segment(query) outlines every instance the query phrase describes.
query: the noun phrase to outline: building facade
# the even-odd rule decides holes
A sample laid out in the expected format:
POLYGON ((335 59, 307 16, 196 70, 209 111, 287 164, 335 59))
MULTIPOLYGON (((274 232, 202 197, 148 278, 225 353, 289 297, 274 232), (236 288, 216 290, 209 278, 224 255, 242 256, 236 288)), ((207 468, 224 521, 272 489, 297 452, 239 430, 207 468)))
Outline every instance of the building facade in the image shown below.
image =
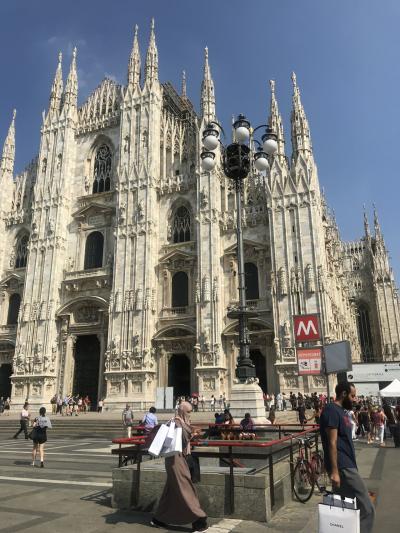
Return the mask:
MULTIPOLYGON (((154 403, 157 386, 173 386, 176 395, 195 391, 208 397, 230 392, 238 351, 237 323, 226 315, 238 300, 234 193, 218 162, 214 171, 205 173, 200 167, 201 133, 210 120, 216 120, 216 99, 206 48, 199 115, 186 95, 185 77, 179 94, 171 84, 159 82, 155 32, 153 23, 143 69, 136 28, 129 63, 126 87, 106 78, 82 106, 78 108, 78 84, 75 49, 65 85, 63 79, 61 54, 52 86, 48 110, 43 117, 39 154, 18 177, 13 175, 15 152, 15 112, 5 141, 0 165, 0 394, 11 395, 15 406, 28 397, 33 404, 48 403, 53 394, 88 394, 94 403, 104 397, 109 406, 120 406, 128 400, 137 408, 154 403)), ((251 353, 262 389, 268 392, 325 390, 324 376, 298 377, 292 322, 292 315, 319 312, 325 342, 349 339, 354 361, 399 359, 399 303, 387 253, 376 213, 373 237, 365 220, 365 236, 357 243, 343 243, 320 188, 309 128, 296 78, 293 74, 293 103, 291 121, 292 156, 287 158, 282 121, 275 94, 275 85, 272 80, 269 122, 278 136, 278 151, 265 175, 254 170, 246 182, 243 200, 245 263, 248 305, 260 314, 250 321, 251 353)))

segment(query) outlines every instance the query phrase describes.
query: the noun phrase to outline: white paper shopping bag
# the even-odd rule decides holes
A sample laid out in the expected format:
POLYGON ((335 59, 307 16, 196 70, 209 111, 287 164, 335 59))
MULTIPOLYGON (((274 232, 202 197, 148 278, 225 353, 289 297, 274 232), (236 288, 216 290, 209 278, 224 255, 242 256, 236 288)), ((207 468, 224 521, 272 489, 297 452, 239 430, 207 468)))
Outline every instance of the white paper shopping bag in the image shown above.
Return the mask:
POLYGON ((166 457, 182 453, 182 428, 178 427, 175 427, 174 432, 174 437, 169 447, 164 447, 161 452, 162 456, 166 457))
POLYGON ((342 498, 339 494, 328 493, 323 495, 323 504, 333 506, 340 507, 344 507, 352 509, 357 509, 356 498, 346 498, 348 497, 342 498))
POLYGON ((360 533, 360 509, 351 509, 344 507, 339 507, 322 504, 320 503, 318 506, 319 526, 318 533, 360 533))
POLYGON ((159 429, 152 442, 148 450, 149 454, 156 457, 159 456, 162 449, 164 445, 165 439, 168 433, 169 429, 169 428, 166 424, 162 424, 159 429))
POLYGON ((169 448, 174 439, 175 433, 175 423, 172 419, 169 424, 169 429, 166 437, 164 443, 164 447, 169 448))

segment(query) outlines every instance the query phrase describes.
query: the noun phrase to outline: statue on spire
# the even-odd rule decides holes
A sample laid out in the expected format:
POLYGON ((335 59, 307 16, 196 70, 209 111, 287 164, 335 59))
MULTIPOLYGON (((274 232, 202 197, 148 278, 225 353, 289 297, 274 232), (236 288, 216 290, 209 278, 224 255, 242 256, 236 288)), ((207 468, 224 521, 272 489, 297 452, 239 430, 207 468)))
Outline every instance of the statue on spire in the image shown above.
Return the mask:
POLYGON ((0 162, 0 172, 2 175, 9 174, 12 178, 14 168, 15 158, 15 127, 16 109, 14 109, 12 118, 5 141, 3 146, 2 155, 0 162))
POLYGON ((214 83, 212 79, 211 72, 208 59, 208 47, 206 47, 204 52, 205 54, 204 67, 204 71, 202 84, 201 91, 201 106, 202 116, 208 121, 215 119, 215 104, 214 83))
POLYGON ((139 48, 138 37, 138 25, 135 25, 134 33, 134 37, 132 49, 129 61, 128 70, 128 85, 135 87, 140 84, 141 74, 141 60, 139 48))
POLYGON ((65 89, 64 98, 64 109, 77 108, 78 83, 76 62, 77 50, 75 46, 72 55, 72 59, 70 69, 67 80, 65 89))
POLYGON ((56 116, 60 111, 61 104, 62 100, 63 90, 62 62, 62 52, 60 51, 58 55, 58 63, 54 79, 51 90, 49 102, 49 108, 48 115, 52 117, 56 116))
POLYGON ((145 83, 152 83, 158 79, 158 54, 155 37, 154 24, 154 18, 152 18, 151 24, 151 28, 149 44, 146 57, 145 68, 145 83))
POLYGON ((270 112, 268 120, 269 125, 277 136, 277 140, 278 146, 277 156, 285 158, 285 143, 284 136, 282 118, 278 106, 275 93, 275 81, 271 79, 269 83, 270 85, 271 94, 270 107, 270 112))
POLYGON ((366 207, 364 203, 363 208, 363 212, 364 226, 365 236, 366 238, 370 238, 370 234, 369 223, 366 211, 366 207))
POLYGON ((297 79, 296 74, 292 72, 293 93, 292 102, 291 124, 292 142, 292 147, 293 151, 292 158, 295 159, 300 152, 305 153, 312 153, 312 146, 310 132, 307 118, 301 100, 300 90, 297 84, 297 79))
POLYGON ((184 69, 182 72, 182 79, 181 94, 182 98, 187 98, 187 94, 186 77, 186 73, 184 69))
POLYGON ((380 225, 376 208, 375 204, 373 204, 374 216, 374 226, 375 236, 376 240, 383 240, 383 238, 380 225))

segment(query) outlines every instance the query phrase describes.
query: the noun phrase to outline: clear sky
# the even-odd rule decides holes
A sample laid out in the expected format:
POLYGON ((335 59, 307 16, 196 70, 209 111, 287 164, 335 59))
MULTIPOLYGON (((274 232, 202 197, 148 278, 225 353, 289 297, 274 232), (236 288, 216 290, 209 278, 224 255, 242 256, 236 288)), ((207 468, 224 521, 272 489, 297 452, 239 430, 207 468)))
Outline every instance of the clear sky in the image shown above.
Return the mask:
POLYGON ((4 140, 13 109, 17 108, 16 170, 20 171, 38 151, 42 110, 46 107, 60 49, 64 55, 64 76, 66 76, 73 46, 78 46, 79 101, 83 102, 106 74, 124 84, 134 25, 138 24, 143 64, 148 41, 151 16, 155 17, 161 81, 170 81, 179 89, 182 68, 187 72, 188 95, 198 110, 204 47, 209 46, 210 63, 215 84, 218 118, 228 125, 232 114, 245 113, 255 125, 266 120, 269 104, 269 79, 275 79, 277 96, 284 121, 288 155, 290 150, 291 71, 296 72, 310 126, 320 182, 335 213, 344 240, 353 240, 363 235, 362 207, 365 203, 370 214, 375 202, 398 282, 400 278, 400 258, 397 226, 399 222, 400 58, 400 2, 396 0, 246 0, 62 0, 0 0, 0 144, 4 140))

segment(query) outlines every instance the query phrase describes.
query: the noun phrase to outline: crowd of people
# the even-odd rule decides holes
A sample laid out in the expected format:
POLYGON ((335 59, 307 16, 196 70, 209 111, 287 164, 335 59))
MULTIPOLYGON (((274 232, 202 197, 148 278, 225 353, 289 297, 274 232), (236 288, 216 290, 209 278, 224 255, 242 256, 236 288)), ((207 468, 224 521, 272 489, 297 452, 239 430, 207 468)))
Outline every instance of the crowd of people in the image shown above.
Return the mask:
POLYGON ((215 409, 225 409, 229 407, 229 405, 225 393, 221 394, 218 398, 213 395, 207 400, 204 395, 200 395, 194 392, 191 396, 180 396, 176 397, 175 402, 175 410, 177 410, 182 402, 186 401, 192 405, 193 412, 204 411, 215 411, 215 409))
POLYGON ((0 414, 5 414, 5 416, 8 416, 10 412, 11 402, 10 396, 9 398, 8 396, 5 400, 4 397, 0 397, 0 414))
MULTIPOLYGON (((63 397, 63 396, 57 394, 52 397, 50 401, 52 408, 52 414, 56 415, 59 414, 62 416, 77 416, 82 413, 85 414, 89 412, 93 409, 92 401, 88 395, 85 396, 77 394, 75 395, 69 394, 63 397)), ((102 413, 104 405, 104 400, 100 399, 97 403, 97 413, 102 413)))

